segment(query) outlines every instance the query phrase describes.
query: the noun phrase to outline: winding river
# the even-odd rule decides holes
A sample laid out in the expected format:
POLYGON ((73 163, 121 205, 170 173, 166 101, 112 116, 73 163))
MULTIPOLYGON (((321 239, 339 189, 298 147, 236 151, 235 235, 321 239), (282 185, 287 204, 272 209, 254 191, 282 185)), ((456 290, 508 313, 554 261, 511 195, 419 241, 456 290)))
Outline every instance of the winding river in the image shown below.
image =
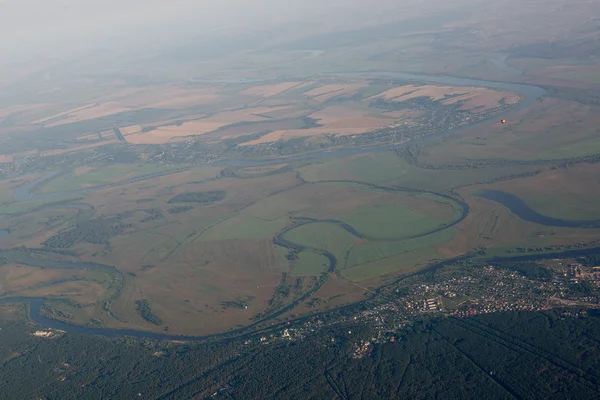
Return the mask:
MULTIPOLYGON (((30 319, 41 325, 76 333, 98 335, 110 337, 130 336, 141 338, 164 340, 203 340, 247 333, 250 329, 265 321, 276 317, 288 311, 313 293, 308 292, 299 299, 265 318, 243 327, 232 331, 206 336, 186 336, 127 329, 115 329, 77 326, 44 317, 40 314, 45 298, 1 298, 0 303, 24 302, 30 304, 30 319)), ((536 86, 453 77, 379 71, 379 72, 320 75, 320 77, 335 76, 359 76, 383 78, 400 81, 404 83, 428 83, 461 86, 469 86, 512 91, 520 94, 522 98, 520 103, 504 115, 505 117, 531 105, 545 94, 545 90, 536 86)), ((453 133, 468 128, 486 123, 489 119, 466 126, 457 127, 437 134, 411 140, 401 144, 388 144, 352 149, 328 150, 263 160, 229 160, 204 164, 219 166, 256 166, 310 159, 372 153, 379 152, 419 143, 453 133)), ((68 192, 47 194, 34 194, 32 191, 57 176, 61 171, 53 171, 43 177, 20 188, 15 194, 15 201, 44 200, 77 196, 93 191, 120 186, 184 171, 190 168, 184 168, 130 178, 122 181, 68 192)), ((59 268, 103 268, 115 271, 115 267, 100 264, 53 261, 39 258, 19 252, 9 251, 0 252, 1 256, 29 265, 59 268)), ((468 205, 452 197, 441 195, 461 204, 462 210, 461 217, 434 231, 445 229, 463 220, 468 214, 468 205)), ((283 239, 284 230, 273 239, 276 243, 291 247, 299 245, 283 239)), ((328 258, 330 263, 330 270, 335 267, 337 261, 333 254, 316 249, 328 258)), ((389 187, 382 187, 364 182, 351 182, 370 186, 375 189, 389 190, 389 187)), ((438 268, 446 263, 439 263, 422 272, 429 271, 433 268, 438 268)), ((8 231, 0 231, 0 238, 7 235, 8 231)), ((319 76, 296 77, 297 78, 318 78, 319 76)), ((227 81, 225 80, 210 80, 211 83, 227 81)), ((272 80, 252 80, 256 83, 272 80)), ((391 188, 395 190, 409 190, 400 188, 391 188)), ((61 207, 69 206, 62 203, 61 207)), ((246 82, 237 80, 234 82, 246 82)))
POLYGON ((509 193, 495 190, 483 190, 478 196, 501 204, 507 208, 515 215, 524 220, 538 224, 547 226, 592 229, 600 229, 600 220, 567 220, 559 219, 543 215, 532 209, 522 200, 518 197, 509 193))

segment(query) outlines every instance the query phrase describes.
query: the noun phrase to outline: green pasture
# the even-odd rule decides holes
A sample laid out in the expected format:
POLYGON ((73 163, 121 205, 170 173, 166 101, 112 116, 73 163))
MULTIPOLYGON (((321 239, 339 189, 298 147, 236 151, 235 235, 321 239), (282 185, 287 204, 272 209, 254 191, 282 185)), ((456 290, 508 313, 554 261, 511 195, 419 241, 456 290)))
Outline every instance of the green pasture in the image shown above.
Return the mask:
MULTIPOLYGON (((457 170, 429 169, 422 168, 410 164, 396 154, 390 151, 372 155, 368 155, 355 158, 344 158, 320 164, 313 164, 300 169, 301 176, 309 182, 316 182, 324 180, 337 180, 352 179, 376 184, 437 191, 444 191, 459 186, 469 185, 486 182, 500 178, 526 172, 539 170, 541 165, 515 166, 498 166, 486 168, 457 170)), ((429 163, 436 165, 440 163, 438 157, 428 157, 425 150, 422 162, 429 163)), ((466 159, 453 159, 453 163, 471 162, 466 159)), ((460 153, 456 153, 461 157, 460 153)))
POLYGON ((4 205, 0 205, 0 214, 11 215, 15 215, 30 212, 41 207, 46 204, 50 204, 55 203, 58 201, 62 202, 77 201, 79 198, 53 198, 55 199, 47 200, 25 201, 19 202, 5 203, 4 205))
POLYGON ((125 179, 135 176, 139 176, 168 171, 176 169, 181 167, 176 167, 169 168, 161 165, 153 164, 117 164, 108 166, 96 168, 86 173, 79 175, 75 175, 73 171, 59 176, 45 183, 35 191, 43 194, 67 192, 82 189, 86 187, 98 186, 125 179))
POLYGON ((380 205, 371 205, 359 208, 355 212, 340 217, 339 220, 345 222, 370 239, 376 240, 387 239, 400 239, 411 236, 434 229, 446 221, 442 221, 437 218, 414 211, 399 204, 384 204, 380 205))
POLYGON ((584 196, 558 192, 549 196, 543 196, 532 193, 518 193, 518 197, 522 199, 528 206, 539 213, 550 217, 567 220, 600 220, 600 203, 597 197, 593 195, 584 196))
POLYGON ((44 201, 29 201, 23 202, 12 203, 5 205, 0 205, 0 214, 14 215, 30 211, 44 204, 44 201))
POLYGON ((319 222, 300 226, 289 231, 284 236, 284 238, 294 243, 322 250, 327 250, 336 256, 339 264, 343 264, 346 256, 346 252, 350 250, 358 238, 357 238, 334 223, 319 222))
POLYGON ((298 254, 298 258, 294 262, 293 266, 290 272, 290 275, 295 276, 315 276, 327 271, 329 264, 329 260, 323 255, 308 251, 303 251, 298 254))
MULTIPOLYGON (((420 162, 436 165, 469 163, 473 160, 494 160, 501 159, 525 161, 567 159, 592 155, 600 152, 600 140, 596 124, 590 120, 567 119, 565 113, 565 121, 557 122, 553 124, 546 121, 559 111, 551 108, 531 113, 525 119, 525 123, 521 129, 521 124, 507 126, 504 130, 487 133, 483 130, 478 138, 460 136, 460 134, 447 136, 428 143, 422 148, 422 154, 418 157, 420 162), (532 131, 531 125, 532 121, 539 125, 539 130, 532 131)), ((581 113, 580 109, 573 107, 575 113, 581 113)))
POLYGON ((596 84, 600 83, 600 70, 591 70, 573 69, 565 70, 558 72, 553 73, 548 76, 550 78, 564 80, 596 84))
POLYGON ((388 259, 395 256, 401 255, 412 260, 416 254, 421 258, 422 253, 417 253, 418 250, 426 249, 430 253, 435 253, 432 246, 451 240, 455 232, 455 228, 452 227, 423 237, 401 241, 385 241, 366 243, 352 248, 348 256, 348 261, 347 268, 352 269, 375 261, 388 259))
POLYGON ((264 239, 272 237, 284 228, 288 222, 288 218, 281 218, 274 220, 261 219, 247 213, 242 213, 226 220, 210 228, 201 236, 200 240, 208 241, 213 240, 257 239, 264 239))
POLYGON ((279 195, 267 197, 244 209, 238 214, 226 219, 207 230, 202 236, 202 240, 258 239, 270 238, 282 230, 289 221, 289 216, 294 212, 304 209, 307 205, 301 199, 297 199, 291 196, 284 197, 284 193, 279 195))

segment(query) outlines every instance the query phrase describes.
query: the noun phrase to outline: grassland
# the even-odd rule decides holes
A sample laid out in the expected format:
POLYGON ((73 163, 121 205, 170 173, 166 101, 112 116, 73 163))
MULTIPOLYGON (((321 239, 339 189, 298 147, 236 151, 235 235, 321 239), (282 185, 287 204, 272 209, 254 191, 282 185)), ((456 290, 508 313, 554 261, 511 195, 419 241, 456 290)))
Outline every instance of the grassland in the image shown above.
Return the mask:
POLYGON ((567 100, 554 98, 545 98, 528 109, 509 117, 506 124, 492 123, 465 130, 459 134, 444 138, 430 144, 424 148, 420 158, 425 163, 439 165, 454 163, 460 160, 487 159, 537 160, 550 159, 564 159, 587 156, 600 153, 600 140, 595 129, 600 120, 599 107, 567 100))
POLYGON ((81 169, 75 169, 46 182, 36 190, 40 193, 57 193, 73 191, 95 186, 99 186, 124 180, 128 178, 162 172, 181 168, 181 166, 173 167, 169 168, 161 165, 144 163, 135 165, 127 164, 119 164, 100 167, 81 169))
POLYGON ((600 166, 596 164, 580 164, 570 168, 549 170, 536 176, 512 181, 498 183, 480 187, 499 190, 514 194, 521 199, 530 207, 541 214, 555 218, 570 220, 600 220, 600 210, 597 199, 600 194, 600 190, 597 183, 600 172, 600 166))
POLYGON ((399 239, 417 234, 421 232, 426 232, 436 228, 445 222, 437 219, 432 216, 417 212, 401 205, 391 204, 386 204, 382 205, 376 205, 360 208, 351 214, 343 216, 340 219, 356 229, 366 236, 375 240, 386 239, 388 240, 399 239))
POLYGON ((419 238, 395 242, 379 242, 367 243, 353 247, 348 255, 348 263, 341 271, 343 276, 354 281, 359 281, 393 273, 400 273, 404 274, 412 272, 421 268, 440 256, 437 250, 436 246, 451 240, 456 232, 453 227, 439 232, 419 238))
POLYGON ((303 251, 298 254, 296 260, 294 260, 290 273, 293 276, 317 276, 327 271, 329 266, 329 260, 323 255, 308 251, 303 251))
POLYGON ((316 249, 326 250, 334 254, 340 261, 344 259, 346 254, 352 247, 358 238, 336 225, 331 223, 315 223, 298 227, 286 233, 284 238, 298 244, 316 249))

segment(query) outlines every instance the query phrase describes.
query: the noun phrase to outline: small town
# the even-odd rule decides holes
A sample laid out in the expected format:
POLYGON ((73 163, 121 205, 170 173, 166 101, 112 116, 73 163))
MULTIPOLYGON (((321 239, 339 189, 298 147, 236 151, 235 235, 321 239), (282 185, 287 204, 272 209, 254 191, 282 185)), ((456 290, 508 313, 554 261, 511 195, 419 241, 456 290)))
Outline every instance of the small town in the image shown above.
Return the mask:
MULTIPOLYGON (((432 282, 417 282, 424 279, 415 279, 415 282, 376 296, 369 301, 373 306, 352 315, 340 313, 329 318, 317 317, 259 337, 260 344, 267 344, 283 340, 294 341, 305 337, 321 328, 344 324, 350 325, 359 323, 368 324, 376 329, 377 334, 369 340, 364 340, 357 343, 354 357, 360 358, 368 354, 373 344, 385 341, 395 341, 401 331, 415 322, 425 318, 442 316, 462 318, 476 315, 512 311, 541 311, 562 307, 574 307, 580 309, 600 308, 600 266, 589 267, 573 259, 553 259, 538 264, 541 271, 548 272, 539 277, 528 277, 520 271, 503 268, 492 265, 481 267, 471 267, 467 270, 438 273, 443 278, 432 282), (451 275, 445 279, 443 275, 451 275)), ((246 344, 254 342, 250 338, 246 344)))

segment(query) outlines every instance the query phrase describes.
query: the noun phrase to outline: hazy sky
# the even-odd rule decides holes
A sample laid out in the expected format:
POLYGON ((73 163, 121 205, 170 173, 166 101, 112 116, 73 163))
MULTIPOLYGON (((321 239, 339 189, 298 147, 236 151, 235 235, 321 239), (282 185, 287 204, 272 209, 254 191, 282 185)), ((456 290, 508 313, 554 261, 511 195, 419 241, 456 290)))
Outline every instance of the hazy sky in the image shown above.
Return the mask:
POLYGON ((185 0, 0 0, 0 46, 13 48, 33 45, 52 44, 57 40, 67 40, 63 45, 69 45, 127 34, 134 36, 141 30, 146 34, 151 32, 152 27, 159 31, 176 21, 188 21, 193 18, 198 22, 194 28, 198 30, 211 24, 210 14, 222 21, 222 14, 226 9, 223 2, 208 0, 201 1, 185 0))
MULTIPOLYGON (((196 34, 237 24, 251 25, 257 27, 322 15, 330 12, 330 23, 340 23, 340 17, 350 18, 350 14, 360 15, 367 10, 377 11, 373 1, 357 0, 0 0, 0 49, 48 46, 65 47, 117 36, 134 36, 143 32, 143 37, 154 34, 158 36, 170 34, 196 34)), ((393 0, 374 0, 378 3, 393 4, 393 0)))
MULTIPOLYGON (((81 55, 103 57, 111 62, 121 60, 120 56, 135 57, 149 49, 181 45, 186 40, 204 40, 210 42, 214 36, 234 34, 242 35, 251 30, 293 26, 308 34, 325 30, 352 29, 361 24, 385 23, 392 19, 406 18, 413 10, 426 8, 432 3, 438 3, 442 0, 0 0, 0 76, 0 84, 11 72, 26 75, 27 71, 40 69, 81 55), (111 59, 111 54, 120 55, 111 59)), ((278 31, 274 30, 274 39, 278 31)))

